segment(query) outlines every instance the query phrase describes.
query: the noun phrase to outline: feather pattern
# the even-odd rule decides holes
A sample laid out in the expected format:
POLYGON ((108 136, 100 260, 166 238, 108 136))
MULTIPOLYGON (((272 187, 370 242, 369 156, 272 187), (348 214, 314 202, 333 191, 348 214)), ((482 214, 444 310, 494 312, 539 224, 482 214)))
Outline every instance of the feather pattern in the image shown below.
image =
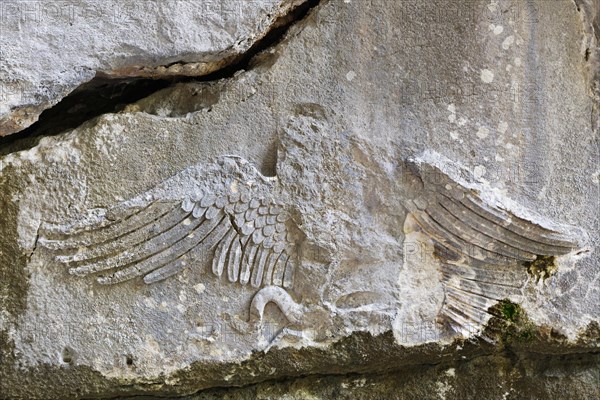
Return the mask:
POLYGON ((564 255, 578 248, 578 242, 573 238, 519 217, 495 205, 489 204, 479 197, 478 193, 456 182, 438 168, 426 162, 409 162, 407 171, 418 176, 423 185, 416 198, 408 201, 406 205, 421 231, 427 235, 434 245, 434 255, 439 262, 445 294, 442 314, 453 329, 463 333, 470 333, 483 327, 491 317, 488 310, 500 300, 522 296, 522 290, 529 278, 526 266, 541 257, 564 255))
MULTIPOLYGON (((143 276, 146 283, 154 283, 174 275, 187 267, 205 264, 210 265, 209 269, 217 278, 224 275, 229 282, 256 287, 272 285, 274 281, 272 276, 275 260, 284 257, 287 262, 286 273, 291 277, 294 273, 296 261, 296 242, 288 240, 288 230, 294 228, 283 205, 274 199, 272 185, 245 161, 229 160, 229 171, 219 171, 217 180, 207 176, 199 195, 185 195, 180 200, 164 201, 152 190, 134 199, 117 204, 102 215, 63 225, 45 224, 40 242, 43 246, 59 253, 55 259, 69 267, 70 273, 82 276, 99 273, 98 282, 102 284, 115 284, 143 276), (249 186, 245 183, 252 180, 243 174, 255 175, 257 184, 249 186), (282 236, 276 236, 279 228, 287 232, 282 236), (139 199, 156 199, 144 202, 139 199)), ((284 285, 284 279, 278 279, 279 285, 284 285)), ((291 286, 287 279, 285 285, 291 286)))

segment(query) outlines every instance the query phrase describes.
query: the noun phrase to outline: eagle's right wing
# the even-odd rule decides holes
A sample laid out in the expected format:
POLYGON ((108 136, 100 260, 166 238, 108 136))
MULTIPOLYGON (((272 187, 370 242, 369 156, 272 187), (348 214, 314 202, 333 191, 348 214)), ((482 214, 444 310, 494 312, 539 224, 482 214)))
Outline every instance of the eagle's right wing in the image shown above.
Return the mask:
POLYGON ((289 217, 281 205, 267 195, 247 191, 239 192, 208 193, 198 200, 168 201, 157 200, 143 206, 127 207, 132 202, 124 202, 105 213, 67 225, 44 225, 41 230, 40 244, 59 253, 55 259, 69 266, 69 272, 76 275, 103 274, 97 279, 100 284, 115 284, 141 276, 149 284, 165 279, 192 265, 208 263, 203 257, 207 251, 213 251, 211 270, 218 277, 225 275, 230 282, 249 283, 253 286, 274 285, 288 288, 292 286, 296 260, 296 238, 290 230, 289 217))

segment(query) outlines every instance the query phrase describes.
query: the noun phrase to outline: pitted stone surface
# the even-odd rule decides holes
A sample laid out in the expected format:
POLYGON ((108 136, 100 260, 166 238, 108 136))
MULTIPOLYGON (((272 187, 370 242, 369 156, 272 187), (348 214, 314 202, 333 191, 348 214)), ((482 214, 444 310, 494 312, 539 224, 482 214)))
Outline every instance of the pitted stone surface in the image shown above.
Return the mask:
MULTIPOLYGON (((0 158, 2 203, 0 343, 5 350, 7 393, 18 394, 20 382, 63 372, 79 383, 80 394, 46 380, 28 387, 30 397, 156 393, 164 395, 187 394, 213 386, 234 386, 300 375, 378 371, 409 365, 476 358, 505 348, 540 353, 595 352, 598 345, 600 196, 597 109, 585 46, 590 43, 588 20, 572 1, 498 2, 409 2, 328 0, 292 28, 283 42, 257 57, 252 68, 222 81, 180 83, 130 105, 121 113, 103 115, 67 133, 42 139, 37 147, 0 158)), ((435 392, 450 396, 453 387, 447 378, 435 392)), ((579 382, 592 382, 593 369, 582 368, 579 382)), ((521 398, 506 383, 504 398, 521 398)))
POLYGON ((79 86, 97 76, 122 77, 204 76, 230 64, 267 33, 277 19, 301 2, 294 0, 263 0, 237 1, 230 0, 106 1, 91 0, 50 2, 17 0, 1 3, 0 8, 0 136, 5 136, 24 129, 36 121, 41 112, 55 104, 79 86))

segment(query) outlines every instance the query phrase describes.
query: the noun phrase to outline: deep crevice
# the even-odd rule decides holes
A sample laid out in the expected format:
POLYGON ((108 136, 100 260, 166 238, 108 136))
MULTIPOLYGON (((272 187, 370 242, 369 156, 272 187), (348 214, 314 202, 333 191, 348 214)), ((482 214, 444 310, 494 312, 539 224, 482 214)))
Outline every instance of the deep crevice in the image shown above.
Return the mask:
POLYGON ((176 83, 199 82, 208 82, 231 78, 240 71, 246 71, 261 64, 255 64, 256 56, 280 44, 292 27, 305 19, 313 8, 318 7, 322 0, 307 0, 276 20, 266 34, 252 45, 246 52, 233 59, 228 65, 214 72, 200 77, 178 76, 170 76, 163 79, 151 78, 112 78, 102 73, 97 73, 95 78, 81 85, 54 105, 41 113, 38 121, 22 131, 0 138, 0 156, 36 147, 42 137, 53 136, 73 129, 103 114, 120 112, 128 105, 136 102, 176 83))
POLYGON ((90 120, 107 113, 116 113, 122 111, 126 105, 139 100, 169 86, 170 82, 163 80, 139 79, 113 79, 97 77, 90 81, 80 86, 54 106, 42 112, 37 122, 17 133, 0 138, 0 156, 34 147, 42 137, 56 135, 75 128, 90 120))

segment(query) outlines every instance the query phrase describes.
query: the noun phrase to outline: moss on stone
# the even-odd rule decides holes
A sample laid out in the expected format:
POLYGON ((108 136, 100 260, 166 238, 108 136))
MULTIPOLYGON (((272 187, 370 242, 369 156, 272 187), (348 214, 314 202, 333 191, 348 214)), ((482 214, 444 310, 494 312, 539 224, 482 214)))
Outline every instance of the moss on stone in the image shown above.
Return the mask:
POLYGON ((507 320, 511 322, 516 322, 519 317, 521 313, 521 309, 519 305, 513 303, 508 300, 503 300, 500 305, 503 317, 507 320))
POLYGON ((507 299, 504 299, 488 310, 494 317, 489 321, 486 335, 496 339, 502 346, 511 345, 520 342, 528 342, 534 340, 537 336, 537 327, 529 320, 525 311, 521 306, 507 299))
POLYGON ((529 274, 538 282, 541 280, 544 281, 550 277, 556 274, 558 267, 555 256, 537 256, 536 259, 530 262, 526 262, 525 265, 529 274))

